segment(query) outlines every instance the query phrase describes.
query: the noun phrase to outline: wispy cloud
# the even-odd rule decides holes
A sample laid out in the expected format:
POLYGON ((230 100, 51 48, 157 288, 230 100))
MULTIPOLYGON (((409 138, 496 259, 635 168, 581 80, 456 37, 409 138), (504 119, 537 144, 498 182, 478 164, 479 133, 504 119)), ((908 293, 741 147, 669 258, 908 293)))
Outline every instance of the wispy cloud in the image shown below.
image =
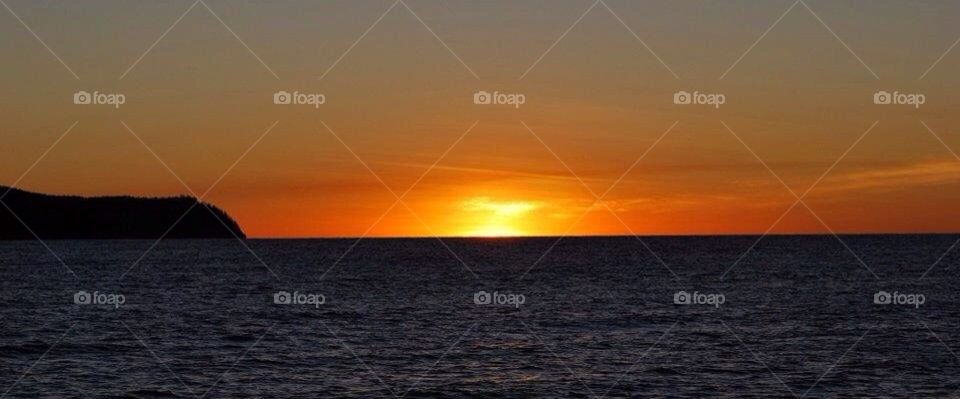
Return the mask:
MULTIPOLYGON (((722 204, 733 204, 742 203, 748 198, 738 195, 702 195, 680 194, 672 195, 668 194, 666 195, 661 195, 638 198, 630 198, 607 200, 604 201, 608 207, 616 212, 627 212, 637 210, 641 210, 649 212, 667 212, 676 210, 679 208, 695 208, 704 207, 705 209, 718 207, 722 204)), ((601 210, 606 211, 605 207, 599 206, 592 209, 597 211, 601 210)))
MULTIPOLYGON (((827 178, 813 190, 811 196, 836 201, 843 201, 848 193, 906 191, 925 186, 940 186, 960 183, 960 162, 949 160, 943 161, 929 161, 870 168, 864 168, 844 173, 837 172, 827 178)), ((779 206, 793 202, 793 198, 775 186, 770 186, 773 192, 760 187, 756 191, 731 193, 696 194, 663 192, 653 195, 605 200, 607 206, 617 212, 641 211, 646 212, 672 212, 682 209, 762 208, 779 206)))
POLYGON ((543 203, 532 201, 497 201, 487 197, 477 197, 467 200, 462 204, 462 208, 469 211, 489 212, 498 217, 512 217, 522 215, 530 212, 542 207, 543 203))
POLYGON ((832 178, 828 177, 814 192, 828 192, 874 190, 889 191, 905 190, 919 186, 938 185, 960 181, 960 162, 949 160, 945 161, 928 161, 888 167, 862 170, 838 175, 832 178))

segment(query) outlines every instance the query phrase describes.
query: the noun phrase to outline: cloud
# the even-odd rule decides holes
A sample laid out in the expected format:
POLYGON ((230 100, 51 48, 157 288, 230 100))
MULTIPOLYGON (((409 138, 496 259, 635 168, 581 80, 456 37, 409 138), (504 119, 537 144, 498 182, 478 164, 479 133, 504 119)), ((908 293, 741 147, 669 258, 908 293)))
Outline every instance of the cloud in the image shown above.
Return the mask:
POLYGON ((960 181, 960 162, 952 161, 932 161, 852 172, 832 178, 828 176, 822 185, 814 191, 841 191, 874 190, 890 191, 903 190, 918 186, 936 185, 960 181))
MULTIPOLYGON (((858 170, 845 173, 835 172, 824 179, 813 191, 810 195, 823 194, 832 195, 834 199, 841 200, 844 194, 853 192, 878 191, 883 192, 904 191, 923 186, 943 186, 960 183, 960 162, 949 160, 947 161, 928 161, 858 170)), ((711 194, 697 195, 681 193, 655 195, 639 197, 604 200, 605 205, 617 212, 626 212, 639 210, 656 213, 696 208, 709 209, 736 207, 760 208, 792 203, 795 199, 784 191, 781 187, 773 186, 773 192, 757 191, 747 194, 711 194)), ((606 209, 599 205, 594 211, 606 209)))
POLYGON ((531 201, 499 201, 493 200, 488 197, 477 197, 464 201, 462 208, 469 211, 490 212, 499 217, 513 217, 525 214, 542 207, 542 203, 531 201))
MULTIPOLYGON (((602 205, 595 206, 592 211, 606 211, 606 206, 616 212, 626 212, 636 210, 642 210, 656 213, 673 211, 683 208, 689 209, 696 208, 708 209, 723 204, 727 206, 743 203, 747 198, 742 196, 732 195, 702 195, 679 194, 675 195, 663 195, 638 198, 630 198, 610 200, 604 200, 602 205)), ((752 203, 757 203, 751 199, 752 203)))

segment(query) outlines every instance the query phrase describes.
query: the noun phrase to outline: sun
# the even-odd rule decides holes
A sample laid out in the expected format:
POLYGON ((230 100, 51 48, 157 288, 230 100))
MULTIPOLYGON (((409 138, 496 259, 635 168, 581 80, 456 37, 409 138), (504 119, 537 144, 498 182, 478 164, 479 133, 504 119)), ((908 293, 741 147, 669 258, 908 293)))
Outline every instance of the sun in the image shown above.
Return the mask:
POLYGON ((465 236, 480 237, 507 237, 523 235, 522 231, 506 225, 500 225, 492 224, 490 225, 483 226, 474 230, 466 232, 465 236))
POLYGON ((462 202, 460 208, 462 213, 461 217, 465 224, 471 227, 464 229, 461 234, 465 236, 484 237, 505 237, 526 235, 520 227, 527 223, 526 217, 531 212, 541 207, 541 203, 530 201, 508 200, 498 200, 483 196, 468 198, 462 202))

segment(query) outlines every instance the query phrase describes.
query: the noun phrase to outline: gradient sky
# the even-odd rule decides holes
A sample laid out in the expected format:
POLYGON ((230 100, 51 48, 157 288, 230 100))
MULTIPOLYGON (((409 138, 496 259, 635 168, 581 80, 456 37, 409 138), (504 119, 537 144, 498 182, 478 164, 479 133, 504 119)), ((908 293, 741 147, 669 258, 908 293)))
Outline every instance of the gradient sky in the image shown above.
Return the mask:
POLYGON ((811 0, 797 5, 751 49, 795 1, 605 1, 615 14, 598 4, 558 43, 557 39, 594 4, 593 0, 452 1, 410 0, 395 6, 360 42, 356 41, 395 1, 205 1, 216 15, 198 4, 144 56, 145 51, 193 4, 193 0, 145 2, 5 0, 8 5, 70 68, 65 67, 7 9, 0 9, 0 113, 5 117, 0 132, 0 184, 11 185, 75 122, 79 123, 17 185, 23 189, 52 193, 162 196, 188 193, 180 183, 120 122, 126 123, 194 192, 203 193, 276 121, 277 125, 204 198, 229 211, 253 237, 446 235, 667 234, 763 233, 786 212, 772 232, 943 232, 960 230, 960 161, 947 146, 960 151, 960 49, 948 53, 930 69, 960 36, 960 2, 811 0), (72 94, 79 90, 124 93, 128 102, 120 108, 73 105, 72 94), (273 105, 272 94, 278 90, 324 93, 328 102, 319 108, 273 105), (720 108, 674 105, 673 93, 679 90, 723 93, 728 101, 720 108), (473 105, 476 90, 524 93, 528 102, 519 108, 473 105), (873 105, 876 90, 923 93, 928 100, 921 108, 873 105), (676 121, 676 126, 614 187, 614 183, 676 121), (830 172, 806 196, 801 206, 780 180, 800 196, 829 168, 830 172), (876 122, 876 126, 831 170, 833 163, 876 122), (400 195, 429 170, 398 206, 391 190, 400 195), (632 33, 663 59, 665 67, 632 33), (594 197, 611 190, 597 206, 594 197))

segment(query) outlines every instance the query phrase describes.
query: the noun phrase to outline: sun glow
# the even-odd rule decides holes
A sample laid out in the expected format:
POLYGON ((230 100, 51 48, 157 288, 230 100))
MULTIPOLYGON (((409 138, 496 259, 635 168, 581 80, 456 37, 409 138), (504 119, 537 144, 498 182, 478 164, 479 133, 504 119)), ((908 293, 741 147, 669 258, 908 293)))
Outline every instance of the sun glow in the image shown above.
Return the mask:
POLYGON ((541 207, 541 203, 530 201, 510 201, 494 200, 488 197, 474 197, 463 202, 461 208, 464 213, 464 218, 471 227, 463 230, 462 235, 466 236, 489 237, 526 236, 524 229, 520 227, 528 223, 525 219, 527 214, 541 207))
POLYGON ((487 225, 468 232, 463 235, 474 237, 508 237, 525 235, 522 231, 513 228, 509 226, 499 225, 487 225))

